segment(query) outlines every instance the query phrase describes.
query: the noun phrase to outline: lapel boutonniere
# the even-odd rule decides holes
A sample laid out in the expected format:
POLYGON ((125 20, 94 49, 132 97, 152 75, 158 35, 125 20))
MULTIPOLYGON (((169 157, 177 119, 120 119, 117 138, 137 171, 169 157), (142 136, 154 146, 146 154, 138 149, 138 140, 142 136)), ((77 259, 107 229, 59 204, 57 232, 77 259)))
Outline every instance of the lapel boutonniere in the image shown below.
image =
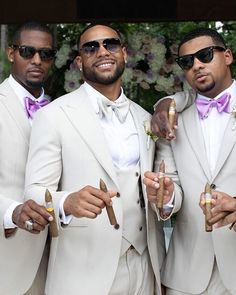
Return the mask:
POLYGON ((150 146, 150 142, 151 138, 155 143, 157 141, 158 137, 152 132, 151 127, 151 123, 148 119, 147 121, 144 121, 144 127, 145 131, 148 136, 147 143, 147 148, 148 150, 150 146))
POLYGON ((232 130, 235 130, 236 128, 236 104, 234 107, 233 105, 232 113, 234 120, 233 127, 232 125, 232 130))

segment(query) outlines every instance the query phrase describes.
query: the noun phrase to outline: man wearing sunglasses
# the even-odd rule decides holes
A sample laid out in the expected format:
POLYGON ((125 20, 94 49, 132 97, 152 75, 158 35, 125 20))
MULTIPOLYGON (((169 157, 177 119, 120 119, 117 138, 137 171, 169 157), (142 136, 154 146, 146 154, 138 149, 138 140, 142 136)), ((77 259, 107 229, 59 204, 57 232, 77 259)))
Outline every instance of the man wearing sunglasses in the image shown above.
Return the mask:
POLYGON ((152 117, 146 111, 126 97, 121 86, 122 76, 127 55, 120 33, 109 26, 92 24, 81 33, 78 44, 79 54, 76 59, 77 64, 83 75, 85 83, 77 90, 58 99, 37 113, 33 127, 26 176, 26 194, 30 199, 41 195, 41 203, 44 198, 45 185, 50 190, 57 213, 61 220, 58 238, 52 241, 46 288, 46 295, 66 294, 71 295, 77 294, 90 295, 138 294, 147 295, 161 294, 160 277, 159 271, 164 255, 164 243, 162 226, 157 220, 154 212, 149 206, 141 179, 145 170, 151 169, 153 162, 154 142, 149 142, 143 124, 152 117), (110 223, 107 213, 113 210, 115 215, 115 222, 110 223), (105 182, 107 189, 100 185, 101 179, 105 182))
POLYGON ((44 92, 43 85, 53 62, 55 56, 54 43, 54 38, 47 26, 34 22, 30 22, 22 25, 18 28, 14 34, 10 44, 6 51, 8 59, 11 64, 11 74, 0 86, 0 136, 1 140, 0 157, 0 205, 0 216, 1 220, 0 235, 0 259, 1 263, 0 274, 0 294, 17 295, 28 293, 26 295, 42 295, 44 290, 46 265, 38 275, 36 280, 34 281, 40 262, 45 242, 45 238, 39 234, 46 226, 51 217, 44 206, 38 205, 35 201, 31 200, 24 202, 23 195, 24 190, 25 168, 27 159, 29 143, 29 139, 32 121, 35 111, 48 103, 44 96, 44 92))
MULTIPOLYGON (((232 52, 226 45, 221 35, 213 29, 199 28, 188 33, 182 40, 179 46, 177 62, 183 70, 187 81, 194 90, 178 93, 170 98, 175 98, 178 111, 185 110, 178 115, 178 128, 175 132, 176 138, 172 141, 160 138, 157 142, 157 163, 164 159, 166 163, 166 176, 170 178, 166 182, 166 190, 171 178, 175 183, 176 191, 169 190, 169 196, 174 197, 173 209, 168 218, 177 211, 175 224, 167 255, 162 272, 162 282, 167 288, 166 295, 192 294, 211 295, 236 294, 236 282, 233 277, 236 261, 236 254, 235 250, 236 240, 236 234, 227 228, 215 229, 211 232, 205 232, 205 218, 199 207, 199 199, 207 183, 211 185, 211 190, 223 191, 230 195, 236 194, 236 171, 235 167, 236 155, 236 128, 235 115, 231 112, 236 104, 236 84, 231 75, 230 65, 233 61, 232 52)), ((153 202, 159 175, 153 172, 147 172, 145 182, 147 186, 149 200, 153 202)), ((166 111, 162 105, 159 117, 159 131, 163 128, 165 137, 171 132, 169 124, 164 122, 168 115, 168 106, 166 111)), ((154 130, 156 122, 156 113, 153 118, 153 130, 154 130)), ((156 166, 154 171, 158 171, 156 166)))

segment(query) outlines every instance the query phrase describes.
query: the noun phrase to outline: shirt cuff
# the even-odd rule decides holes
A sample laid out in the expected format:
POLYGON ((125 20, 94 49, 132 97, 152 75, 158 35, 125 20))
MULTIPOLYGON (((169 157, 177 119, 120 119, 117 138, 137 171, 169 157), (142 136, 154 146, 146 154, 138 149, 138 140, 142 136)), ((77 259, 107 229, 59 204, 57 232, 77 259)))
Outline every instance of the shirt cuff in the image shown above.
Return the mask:
POLYGON ((64 204, 65 200, 68 196, 70 194, 65 194, 61 199, 59 205, 59 214, 61 223, 65 224, 63 225, 68 225, 71 221, 73 217, 73 215, 69 214, 71 215, 66 215, 64 209, 64 204))
POLYGON ((163 210, 165 214, 170 214, 173 209, 174 205, 173 203, 174 203, 175 194, 173 191, 172 196, 169 202, 163 205, 163 210))
POLYGON ((19 227, 14 223, 13 222, 12 218, 13 212, 17 206, 23 204, 19 202, 13 202, 8 208, 5 213, 4 216, 4 221, 3 219, 4 224, 2 225, 4 225, 4 229, 7 229, 19 227))

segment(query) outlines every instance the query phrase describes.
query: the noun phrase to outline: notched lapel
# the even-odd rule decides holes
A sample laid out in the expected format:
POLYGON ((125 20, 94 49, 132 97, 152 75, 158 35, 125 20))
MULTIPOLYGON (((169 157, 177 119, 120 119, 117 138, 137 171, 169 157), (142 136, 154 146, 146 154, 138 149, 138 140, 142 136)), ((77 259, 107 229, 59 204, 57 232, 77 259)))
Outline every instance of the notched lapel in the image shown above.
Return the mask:
POLYGON ((236 129, 234 129, 232 128, 235 123, 235 119, 236 120, 232 114, 231 116, 228 123, 223 137, 221 146, 219 152, 218 158, 217 160, 215 169, 214 174, 214 178, 217 176, 232 150, 235 145, 236 141, 236 129))
POLYGON ((79 100, 75 103, 65 105, 61 107, 63 111, 74 127, 86 143, 89 149, 91 150, 98 161, 114 182, 118 188, 117 178, 112 160, 106 141, 104 134, 99 121, 88 100, 88 97, 76 97, 75 100, 79 100))
POLYGON ((4 106, 6 108, 12 119, 16 124, 16 126, 19 130, 27 144, 29 144, 29 140, 31 128, 29 121, 23 107, 22 106, 18 98, 7 81, 5 81, 1 88, 0 95, 0 101, 4 106))
POLYGON ((195 105, 194 103, 192 106, 188 108, 185 112, 182 113, 183 126, 185 130, 189 143, 199 162, 201 166, 209 181, 210 181, 211 177, 210 169, 208 163, 204 142, 204 140, 198 115, 195 105))
POLYGON ((140 112, 140 111, 136 106, 136 105, 131 102, 130 111, 132 115, 135 125, 137 129, 139 141, 140 155, 140 164, 142 172, 144 172, 149 169, 150 170, 151 161, 153 161, 153 157, 154 141, 153 143, 151 138, 150 140, 150 145, 149 150, 147 146, 148 140, 148 136, 145 131, 144 125, 144 121, 151 120, 151 116, 144 112, 140 112))

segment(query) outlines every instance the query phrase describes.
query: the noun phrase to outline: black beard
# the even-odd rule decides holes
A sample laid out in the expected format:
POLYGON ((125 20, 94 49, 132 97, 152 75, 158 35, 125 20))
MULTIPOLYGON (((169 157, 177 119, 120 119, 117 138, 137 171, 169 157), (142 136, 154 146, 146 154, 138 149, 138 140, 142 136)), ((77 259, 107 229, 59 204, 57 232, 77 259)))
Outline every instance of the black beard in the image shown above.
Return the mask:
POLYGON ((108 85, 112 84, 118 80, 122 75, 124 71, 125 67, 125 65, 124 63, 118 67, 114 74, 107 77, 105 77, 98 75, 94 72, 84 67, 83 70, 83 75, 85 79, 86 80, 95 83, 104 85, 108 85))
POLYGON ((28 87, 34 89, 39 89, 40 87, 40 90, 43 86, 43 81, 31 81, 27 80, 26 82, 28 87))

